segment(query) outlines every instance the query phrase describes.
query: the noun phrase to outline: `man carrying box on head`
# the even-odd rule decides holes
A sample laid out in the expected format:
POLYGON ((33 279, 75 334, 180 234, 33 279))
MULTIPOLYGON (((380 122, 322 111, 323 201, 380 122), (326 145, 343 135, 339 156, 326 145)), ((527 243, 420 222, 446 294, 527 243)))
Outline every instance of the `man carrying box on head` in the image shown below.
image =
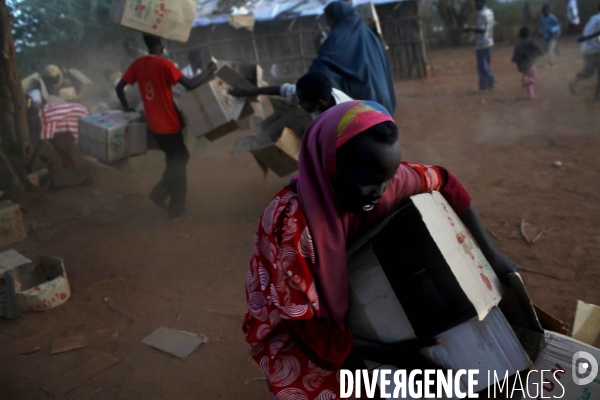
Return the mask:
POLYGON ((189 159, 189 154, 183 140, 182 130, 184 125, 182 118, 174 103, 172 88, 175 84, 179 83, 188 90, 192 90, 209 81, 217 67, 215 63, 210 63, 202 73, 191 78, 185 77, 181 71, 177 69, 173 62, 161 56, 164 50, 163 39, 144 33, 144 40, 148 48, 149 54, 143 57, 137 58, 129 67, 117 85, 116 89, 117 95, 125 111, 132 111, 126 99, 124 90, 126 85, 138 83, 144 105, 148 130, 154 137, 159 147, 166 154, 166 168, 161 179, 152 191, 150 197, 152 201, 162 207, 167 207, 165 201, 170 197, 168 208, 170 219, 177 219, 185 213, 185 199, 187 190, 186 177, 186 165, 189 159))

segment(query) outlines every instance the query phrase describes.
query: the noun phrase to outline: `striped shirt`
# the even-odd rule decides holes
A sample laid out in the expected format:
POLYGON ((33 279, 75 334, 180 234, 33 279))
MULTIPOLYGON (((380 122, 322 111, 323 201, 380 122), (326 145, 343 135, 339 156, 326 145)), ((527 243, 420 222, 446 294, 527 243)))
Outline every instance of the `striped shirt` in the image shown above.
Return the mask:
POLYGON ((59 104, 47 104, 42 107, 41 112, 42 126, 41 139, 52 139, 55 133, 60 132, 69 132, 76 137, 78 136, 78 120, 83 117, 89 115, 88 109, 83 105, 75 103, 63 103, 59 104))
POLYGON ((477 33, 476 38, 476 49, 485 49, 490 47, 494 45, 493 34, 494 27, 495 23, 494 15, 491 9, 485 6, 479 11, 478 15, 476 28, 484 30, 484 33, 477 33))

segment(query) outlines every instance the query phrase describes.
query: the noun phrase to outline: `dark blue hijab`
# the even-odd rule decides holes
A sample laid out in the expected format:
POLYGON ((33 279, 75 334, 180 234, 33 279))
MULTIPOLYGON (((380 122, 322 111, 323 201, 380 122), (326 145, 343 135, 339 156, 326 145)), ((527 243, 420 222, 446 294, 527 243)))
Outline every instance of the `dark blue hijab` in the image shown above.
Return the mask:
POLYGON ((328 75, 332 81, 333 87, 339 89, 354 99, 376 101, 385 107, 393 117, 395 112, 396 102, 394 84, 389 62, 384 48, 379 39, 361 19, 352 6, 343 1, 334 1, 325 8, 325 15, 336 24, 321 47, 308 72, 320 71, 328 75))

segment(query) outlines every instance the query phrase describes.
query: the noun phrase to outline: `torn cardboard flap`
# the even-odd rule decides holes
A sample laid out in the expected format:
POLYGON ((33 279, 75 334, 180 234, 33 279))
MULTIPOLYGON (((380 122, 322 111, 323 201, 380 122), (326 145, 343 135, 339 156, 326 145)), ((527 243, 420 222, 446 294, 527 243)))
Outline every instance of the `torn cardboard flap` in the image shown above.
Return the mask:
POLYGON ((412 201, 421 214, 424 222, 463 290, 475 308, 481 321, 493 307, 498 305, 502 297, 501 284, 491 266, 458 216, 439 192, 433 192, 429 194, 423 194, 410 197, 412 201))
POLYGON ((494 274, 486 282, 481 276, 484 268, 473 253, 476 246, 466 234, 457 234, 451 224, 460 232, 459 219, 440 194, 436 192, 412 196, 412 201, 372 230, 350 247, 348 263, 350 286, 350 309, 347 315, 352 331, 373 340, 404 340, 414 335, 418 337, 431 337, 476 317, 481 321, 500 299, 498 283, 493 284, 494 274), (466 285, 459 282, 458 274, 466 275, 470 280, 466 285), (397 313, 397 301, 402 305, 403 313, 397 313), (382 280, 389 281, 389 287, 381 285, 382 280), (496 293, 496 297, 490 296, 489 292, 496 293), (370 315, 371 310, 376 314, 370 315))
POLYGON ((3 246, 20 241, 27 238, 26 230, 21 210, 19 205, 8 201, 0 201, 0 246, 3 246))
POLYGON ((571 336, 575 339, 593 346, 600 336, 600 307, 596 305, 583 302, 579 300, 577 306, 573 327, 573 331, 571 336))
POLYGON ((207 343, 208 339, 205 335, 171 329, 163 327, 160 327, 142 340, 142 343, 176 356, 182 359, 184 359, 196 349, 200 344, 207 343))
POLYGON ((298 170, 298 159, 301 143, 300 139, 290 128, 285 128, 275 135, 260 128, 255 137, 251 136, 238 138, 232 151, 233 155, 245 152, 251 152, 262 167, 263 165, 274 172, 278 176, 283 177, 298 170))

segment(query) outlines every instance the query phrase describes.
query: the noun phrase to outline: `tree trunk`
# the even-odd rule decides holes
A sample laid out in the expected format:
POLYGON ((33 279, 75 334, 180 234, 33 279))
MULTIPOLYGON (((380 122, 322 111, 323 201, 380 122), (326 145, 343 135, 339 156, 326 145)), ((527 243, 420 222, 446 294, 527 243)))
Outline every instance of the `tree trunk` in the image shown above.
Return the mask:
POLYGON ((2 140, 8 139, 10 133, 11 138, 16 138, 22 163, 26 165, 29 161, 31 154, 30 138, 27 121, 27 106, 25 96, 22 88, 16 63, 16 52, 10 25, 10 17, 5 0, 0 0, 0 76, 2 88, 0 88, 0 100, 1 104, 0 117, 0 123, 4 124, 8 129, 8 133, 2 135, 2 140))

